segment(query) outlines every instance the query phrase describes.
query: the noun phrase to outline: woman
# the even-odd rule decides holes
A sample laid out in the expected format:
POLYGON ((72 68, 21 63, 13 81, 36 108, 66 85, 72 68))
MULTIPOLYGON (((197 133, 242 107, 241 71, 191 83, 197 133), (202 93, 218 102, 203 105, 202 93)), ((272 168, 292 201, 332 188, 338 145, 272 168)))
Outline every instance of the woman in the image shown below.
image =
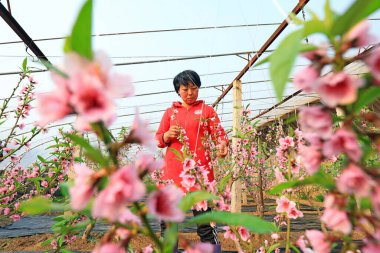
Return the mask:
MULTIPOLYGON (((163 179, 171 181, 186 192, 190 190, 181 184, 182 179, 180 175, 183 169, 183 163, 177 159, 177 155, 171 150, 174 149, 182 153, 183 148, 183 144, 179 139, 180 133, 186 141, 189 151, 198 166, 208 171, 208 182, 214 181, 214 174, 212 168, 208 149, 202 146, 202 140, 210 135, 212 140, 218 148, 217 156, 222 157, 226 157, 228 149, 228 138, 220 124, 220 121, 214 109, 206 104, 201 100, 197 100, 201 83, 199 75, 195 71, 189 70, 185 70, 177 75, 173 81, 174 89, 180 97, 183 102, 174 102, 171 107, 166 110, 161 121, 158 131, 156 133, 156 139, 160 148, 168 147, 165 156, 165 165, 163 171, 163 179)), ((215 229, 209 225, 198 225, 197 232, 202 242, 208 242, 215 245, 215 252, 221 252, 220 244, 215 229)), ((209 207, 207 210, 193 211, 195 216, 205 212, 210 211, 209 207)), ((165 224, 161 223, 163 231, 165 224)), ((191 188, 190 191, 196 190, 191 188)))

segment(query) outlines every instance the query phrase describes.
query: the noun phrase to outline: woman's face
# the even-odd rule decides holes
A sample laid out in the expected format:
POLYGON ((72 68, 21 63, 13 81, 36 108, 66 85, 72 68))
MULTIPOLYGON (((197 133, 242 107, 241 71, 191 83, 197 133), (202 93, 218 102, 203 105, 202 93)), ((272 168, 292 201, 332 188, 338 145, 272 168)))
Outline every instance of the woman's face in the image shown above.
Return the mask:
POLYGON ((193 83, 189 83, 188 86, 185 86, 181 84, 179 90, 179 94, 181 98, 185 104, 190 105, 197 101, 199 88, 195 85, 193 83))

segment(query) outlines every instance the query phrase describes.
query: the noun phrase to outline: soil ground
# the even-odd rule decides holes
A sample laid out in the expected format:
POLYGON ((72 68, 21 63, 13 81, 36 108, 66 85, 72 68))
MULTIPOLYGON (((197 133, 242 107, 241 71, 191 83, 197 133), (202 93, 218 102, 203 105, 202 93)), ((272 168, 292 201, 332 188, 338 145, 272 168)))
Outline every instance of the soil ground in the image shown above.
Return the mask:
MULTIPOLYGON (((6 238, 0 239, 0 252, 18 252, 22 251, 31 252, 39 252, 51 249, 50 245, 42 247, 41 243, 48 239, 52 237, 52 234, 40 234, 38 235, 26 236, 22 237, 12 238, 6 238)), ((89 241, 82 240, 81 238, 76 239, 73 244, 67 247, 69 249, 84 252, 88 252, 95 248, 97 235, 95 234, 93 238, 89 241)), ((148 245, 153 243, 147 237, 139 236, 132 240, 132 244, 134 249, 139 250, 148 245)), ((224 239, 222 234, 220 232, 219 237, 221 242, 223 251, 231 252, 236 250, 234 242, 231 240, 224 239)), ((198 236, 194 233, 180 233, 180 238, 184 239, 188 241, 194 242, 198 242, 199 240, 198 236)), ((298 237, 298 233, 296 234, 292 234, 292 237, 298 237)), ((259 246, 258 240, 254 243, 259 246)), ((180 245, 182 244, 182 240, 180 239, 180 245)))
MULTIPOLYGON (((51 249, 51 245, 41 246, 42 242, 54 236, 48 233, 47 226, 44 220, 38 220, 37 222, 31 223, 24 222, 25 226, 10 226, 7 224, 0 224, 0 252, 41 252, 51 249), (29 233, 24 234, 29 229, 29 233), (43 228, 45 230, 37 230, 43 228), (1 233, 2 228, 4 233, 1 233)), ((304 217, 293 221, 291 227, 292 229, 291 238, 294 243, 306 229, 320 229, 320 222, 318 216, 319 211, 314 206, 319 206, 314 204, 309 206, 309 203, 304 203, 300 209, 304 212, 304 217)), ((79 237, 70 245, 66 248, 78 252, 90 252, 96 245, 96 241, 102 236, 101 232, 94 231, 91 235, 88 241, 84 240, 79 237)), ((197 235, 193 230, 187 230, 179 234, 180 240, 180 249, 184 241, 196 242, 200 241, 197 235)), ((222 232, 219 232, 219 238, 224 252, 237 252, 234 242, 229 239, 225 239, 222 232)), ((136 236, 131 242, 134 249, 139 250, 153 243, 147 238, 143 236, 136 236)), ((275 214, 273 200, 267 200, 266 207, 265 220, 272 221, 275 214)), ((255 205, 251 201, 242 207, 242 211, 248 214, 257 215, 255 205)), ((261 238, 255 237, 254 243, 255 248, 259 248, 265 239, 271 241, 270 235, 266 235, 261 238)), ((358 232, 354 236, 354 240, 360 240, 363 238, 358 232)), ((282 238, 286 238, 284 232, 279 233, 282 238)))
MULTIPOLYGON (((51 249, 51 245, 45 246, 41 246, 42 242, 52 237, 52 234, 41 234, 37 235, 27 236, 22 237, 12 238, 0 238, 0 252, 40 252, 51 249)), ((96 245, 96 239, 100 237, 96 234, 94 234, 91 240, 87 241, 80 238, 76 239, 73 244, 67 247, 68 249, 77 251, 82 252, 90 252, 96 245)), ((152 243, 150 239, 142 236, 137 236, 132 241, 133 249, 140 250, 145 247, 152 243)), ((222 250, 225 252, 237 252, 235 245, 233 241, 225 239, 221 233, 219 233, 219 238, 221 242, 222 246, 222 250)), ((194 233, 180 233, 180 246, 183 240, 194 242, 198 242, 199 240, 198 236, 194 233)), ((255 248, 259 248, 261 243, 266 239, 271 240, 269 236, 265 235, 259 241, 258 237, 254 242, 255 248)), ((291 239, 295 242, 304 232, 292 232, 291 235, 291 239)), ((361 234, 355 232, 353 239, 355 240, 359 240, 363 238, 361 234)), ((281 232, 280 234, 283 239, 285 237, 285 233, 281 232)))

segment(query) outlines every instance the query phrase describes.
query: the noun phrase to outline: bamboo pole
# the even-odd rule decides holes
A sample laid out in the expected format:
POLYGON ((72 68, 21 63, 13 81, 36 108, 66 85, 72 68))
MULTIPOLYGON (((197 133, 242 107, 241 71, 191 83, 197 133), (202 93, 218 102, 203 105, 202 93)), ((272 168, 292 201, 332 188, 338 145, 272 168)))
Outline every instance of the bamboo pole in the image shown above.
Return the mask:
MULTIPOLYGON (((240 119, 242 108, 242 87, 240 79, 233 82, 233 89, 234 87, 233 94, 233 136, 237 136, 236 135, 237 133, 240 129, 240 119)), ((242 181, 238 180, 233 183, 231 191, 232 195, 231 202, 231 212, 241 212, 241 182, 242 181)), ((237 138, 233 137, 232 140, 232 147, 236 147, 237 142, 237 138)), ((232 171, 236 171, 238 168, 237 166, 236 164, 232 171)))

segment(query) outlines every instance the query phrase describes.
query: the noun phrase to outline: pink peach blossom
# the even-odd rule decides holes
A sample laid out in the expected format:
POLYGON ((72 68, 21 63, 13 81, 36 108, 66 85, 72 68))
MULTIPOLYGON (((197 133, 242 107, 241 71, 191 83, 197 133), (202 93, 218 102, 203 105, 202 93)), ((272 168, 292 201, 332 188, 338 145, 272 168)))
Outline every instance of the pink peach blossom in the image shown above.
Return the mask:
POLYGON ((317 81, 320 75, 320 71, 316 69, 313 65, 310 65, 300 70, 295 74, 294 79, 294 84, 297 89, 302 89, 305 93, 310 93, 314 91, 316 85, 316 81, 317 81))
POLYGON ((186 174, 183 170, 180 175, 181 179, 182 178, 181 182, 181 186, 185 188, 188 192, 192 187, 194 187, 196 183, 196 178, 195 176, 191 174, 186 174))
POLYGON ((304 139, 312 146, 316 148, 321 149, 323 144, 322 141, 321 137, 318 134, 314 133, 308 132, 303 134, 304 139))
POLYGON ((38 125, 43 126, 47 125, 47 124, 63 118, 69 114, 73 112, 73 108, 69 104, 70 94, 67 88, 63 86, 56 86, 56 90, 46 93, 37 95, 37 103, 36 107, 39 115, 38 125))
POLYGON ((288 213, 292 208, 296 206, 295 202, 291 201, 287 198, 285 196, 281 196, 279 200, 278 198, 276 201, 277 205, 276 210, 277 213, 284 213, 284 212, 288 213))
POLYGON ((129 238, 131 234, 131 231, 123 227, 119 227, 118 229, 117 227, 116 233, 116 237, 121 240, 125 240, 129 238))
POLYGON ((136 168, 140 171, 147 170, 149 174, 150 173, 154 172, 154 171, 162 168, 163 166, 164 165, 162 160, 156 160, 152 154, 145 153, 141 152, 139 152, 136 156, 137 158, 135 162, 135 164, 136 168))
MULTIPOLYGON (((102 51, 97 51, 94 55, 94 60, 90 61, 84 58, 76 53, 69 53, 65 55, 64 64, 62 70, 69 75, 70 79, 77 76, 86 75, 90 75, 97 79, 101 89, 104 90, 105 93, 113 98, 119 98, 133 95, 134 92, 130 76, 111 72, 112 64, 110 59, 107 54, 102 51)), ((75 90, 78 88, 69 81, 68 84, 71 89, 75 90)))
POLYGON ((292 219, 296 219, 302 217, 303 217, 303 213, 300 211, 294 206, 295 207, 290 208, 290 210, 288 210, 287 215, 288 218, 292 219))
POLYGON ((323 152, 326 157, 332 157, 344 153, 348 155, 348 157, 354 161, 359 161, 362 155, 362 151, 360 147, 356 138, 355 134, 349 130, 343 128, 339 128, 335 133, 329 140, 324 143, 323 148, 323 152))
POLYGON ((238 232, 240 236, 243 241, 247 241, 250 237, 250 234, 248 230, 244 227, 240 226, 238 229, 238 232))
POLYGON ((380 243, 369 243, 363 247, 362 250, 363 253, 379 253, 380 251, 380 243))
POLYGON ((200 211, 202 210, 205 211, 208 209, 208 205, 206 200, 203 200, 203 201, 196 203, 194 207, 195 210, 200 211))
POLYGON ((314 253, 314 251, 310 248, 308 246, 308 241, 306 240, 304 235, 301 235, 298 239, 296 243, 299 248, 300 248, 302 252, 307 253, 314 253))
POLYGON ((380 229, 378 226, 377 229, 375 233, 373 234, 373 238, 369 239, 370 238, 365 238, 364 241, 366 245, 362 248, 363 252, 364 253, 378 253, 380 249, 380 229))
POLYGON ((143 248, 143 253, 153 253, 154 250, 153 249, 151 245, 146 246, 148 247, 143 248))
POLYGON ((329 241, 328 240, 322 232, 317 230, 307 230, 306 229, 305 234, 309 241, 315 253, 329 253, 330 251, 331 246, 329 241))
POLYGON ((78 120, 76 125, 79 130, 88 130, 90 123, 98 122, 100 121, 104 122, 107 127, 113 122, 116 117, 115 106, 113 101, 111 97, 106 94, 102 88, 101 84, 97 78, 91 75, 77 75, 70 79, 72 84, 76 89, 72 95, 69 103, 73 105, 75 110, 78 114, 78 120))
POLYGON ((284 176, 281 171, 277 168, 275 170, 275 177, 278 183, 285 182, 286 182, 286 180, 284 176))
MULTIPOLYGON (((60 69, 70 77, 71 77, 87 70, 87 67, 91 65, 91 61, 86 58, 83 57, 79 54, 74 52, 70 52, 64 55, 63 64, 64 65, 60 66, 60 69)), ((55 77, 61 77, 55 73, 53 73, 54 78, 55 77)))
POLYGON ((312 106, 308 107, 301 107, 299 117, 300 117, 299 121, 303 132, 309 132, 314 133, 320 136, 321 138, 326 139, 330 137, 332 133, 332 124, 333 124, 331 115, 327 112, 320 106, 312 106))
POLYGON ((194 168, 195 168, 196 163, 193 159, 187 158, 186 157, 183 163, 183 169, 186 171, 190 170, 194 168))
POLYGON ((74 178, 74 185, 69 189, 71 201, 71 205, 74 210, 81 210, 85 208, 90 199, 93 194, 93 187, 91 184, 91 177, 94 173, 94 171, 90 169, 85 165, 83 164, 74 164, 75 177, 74 178))
POLYGON ((53 248, 53 249, 57 249, 58 248, 58 244, 56 240, 52 240, 50 244, 53 248))
POLYGON ((272 235, 271 233, 271 237, 274 241, 278 241, 280 238, 279 234, 275 233, 273 233, 272 235))
POLYGON ((10 213, 11 209, 7 207, 5 209, 4 207, 3 213, 4 215, 8 215, 10 213))
POLYGON ((293 138, 288 136, 287 136, 283 138, 281 138, 279 139, 280 149, 282 150, 286 150, 290 147, 294 147, 295 144, 293 138))
POLYGON ((184 253, 212 253, 214 248, 215 247, 211 244, 209 243, 205 243, 199 242, 201 243, 197 243, 194 245, 192 245, 186 248, 185 249, 184 253))
POLYGON ((338 105, 345 105, 353 103, 357 97, 357 89, 363 85, 363 80, 357 77, 351 76, 344 72, 339 72, 337 73, 330 73, 325 76, 321 77, 318 81, 316 87, 316 92, 320 95, 321 99, 326 105, 330 107, 334 107, 338 105))
POLYGON ((365 174, 363 170, 357 166, 353 164, 349 164, 343 171, 337 180, 337 187, 339 191, 343 193, 354 194, 359 197, 365 197, 369 196, 371 188, 373 184, 369 176, 365 174))
POLYGON ((231 230, 228 226, 223 226, 225 227, 221 227, 225 230, 224 237, 224 238, 233 240, 234 241, 238 241, 237 237, 236 236, 231 230))
POLYGON ((14 221, 12 222, 15 222, 21 219, 20 215, 18 214, 14 214, 9 217, 14 221))
POLYGON ((127 208, 125 208, 121 213, 118 219, 118 221, 124 224, 128 222, 134 223, 140 225, 141 225, 141 221, 140 218, 133 213, 127 208))
POLYGON ((317 61, 317 62, 322 59, 326 57, 327 55, 327 45, 322 45, 322 46, 315 50, 313 50, 302 53, 302 56, 310 60, 311 61, 317 61))
POLYGON ((373 193, 371 195, 371 199, 373 207, 374 210, 377 217, 380 217, 380 187, 378 184, 375 188, 374 186, 373 193))
POLYGON ((41 186, 46 188, 48 186, 48 182, 45 180, 44 179, 41 183, 41 186))
POLYGON ((315 146, 305 147, 307 146, 303 146, 300 150, 301 160, 305 168, 307 173, 310 175, 312 175, 318 171, 320 167, 322 158, 322 155, 319 149, 314 147, 315 146))
POLYGON ((352 226, 349 220, 346 212, 338 209, 332 208, 329 208, 325 209, 324 213, 321 218, 321 221, 325 223, 328 227, 332 229, 332 230, 339 231, 345 234, 349 234, 352 230, 352 226))
POLYGON ((166 221, 180 222, 184 220, 185 216, 184 212, 179 209, 178 205, 184 194, 180 189, 173 185, 169 185, 152 193, 149 197, 147 201, 148 210, 152 214, 158 219, 166 221))
POLYGON ((41 116, 40 124, 43 125, 62 118, 68 114, 75 111, 78 115, 78 119, 76 123, 76 127, 81 130, 90 130, 90 123, 102 121, 107 127, 115 120, 115 106, 112 99, 133 95, 133 87, 129 76, 111 73, 110 69, 112 65, 108 57, 102 52, 97 52, 93 61, 88 60, 76 53, 69 53, 65 55, 64 64, 61 70, 68 75, 66 78, 54 73, 52 75, 53 80, 57 85, 55 90, 47 94, 39 95, 39 102, 37 108, 39 109, 41 116))
POLYGON ((377 48, 371 52, 369 56, 365 58, 365 62, 366 62, 370 70, 370 72, 380 85, 380 49, 379 47, 377 48))
POLYGON ((4 153, 5 152, 8 152, 12 150, 12 148, 7 147, 3 148, 4 153))
POLYGON ((354 47, 361 47, 366 46, 373 42, 374 40, 373 36, 369 34, 369 24, 368 20, 363 20, 354 26, 343 38, 344 44, 347 48, 354 47))
POLYGON ((130 76, 117 73, 114 73, 108 77, 106 84, 106 88, 108 92, 112 97, 117 98, 129 97, 134 95, 134 88, 132 84, 132 79, 130 76))
POLYGON ((135 118, 132 127, 131 135, 138 140, 138 142, 147 147, 151 150, 155 150, 156 149, 156 145, 153 132, 148 128, 148 122, 144 120, 141 119, 138 111, 136 108, 135 118))
POLYGON ((138 176, 137 171, 134 167, 125 166, 117 171, 111 176, 110 181, 106 188, 102 191, 99 194, 95 200, 92 210, 92 215, 95 217, 107 218, 111 221, 117 221, 125 211, 125 207, 127 203, 132 201, 136 201, 140 199, 144 196, 145 192, 145 186, 138 176))
POLYGON ((93 253, 126 253, 125 249, 120 245, 115 243, 111 243, 110 242, 103 244, 96 247, 92 252, 93 253))
POLYGON ((31 75, 27 77, 29 78, 28 79, 30 83, 37 84, 38 83, 35 78, 35 77, 31 75))
POLYGON ((329 193, 324 199, 324 206, 326 209, 333 208, 339 208, 341 206, 345 206, 346 202, 346 199, 342 198, 339 198, 338 195, 329 193))

